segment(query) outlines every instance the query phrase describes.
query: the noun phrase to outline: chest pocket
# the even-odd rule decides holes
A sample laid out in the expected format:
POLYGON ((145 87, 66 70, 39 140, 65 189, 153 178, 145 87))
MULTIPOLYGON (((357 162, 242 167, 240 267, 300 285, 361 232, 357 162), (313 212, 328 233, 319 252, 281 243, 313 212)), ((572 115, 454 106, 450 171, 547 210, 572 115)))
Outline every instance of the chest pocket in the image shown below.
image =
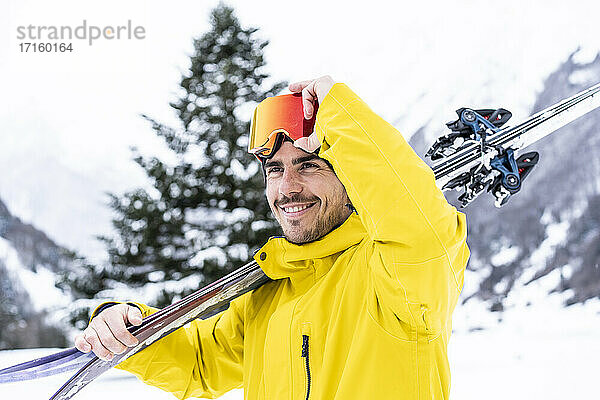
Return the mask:
POLYGON ((368 262, 368 271, 370 291, 367 298, 369 312, 373 318, 384 330, 401 340, 414 341, 421 339, 432 339, 439 335, 442 324, 432 311, 435 307, 439 307, 448 293, 441 288, 448 283, 443 271, 446 269, 441 258, 419 263, 386 262, 385 256, 378 252, 374 252, 368 262))

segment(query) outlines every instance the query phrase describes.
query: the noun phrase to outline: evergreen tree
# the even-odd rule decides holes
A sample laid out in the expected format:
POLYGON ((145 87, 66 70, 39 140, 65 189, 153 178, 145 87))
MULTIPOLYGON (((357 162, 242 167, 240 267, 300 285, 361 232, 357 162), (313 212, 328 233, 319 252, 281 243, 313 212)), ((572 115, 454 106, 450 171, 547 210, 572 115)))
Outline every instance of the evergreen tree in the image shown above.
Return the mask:
MULTIPOLYGON (((240 118, 240 113, 269 96, 277 94, 287 85, 284 81, 267 86, 263 51, 268 42, 256 37, 257 28, 242 28, 231 7, 220 4, 210 13, 211 30, 194 41, 194 53, 191 58, 191 66, 180 82, 181 96, 171 104, 181 122, 179 127, 169 127, 146 116, 156 135, 162 138, 174 156, 175 162, 142 155, 135 150, 135 161, 146 173, 152 186, 150 190, 139 188, 120 196, 111 194, 110 205, 117 215, 112 221, 118 235, 100 238, 106 243, 111 265, 100 270, 88 265, 87 271, 102 280, 94 282, 94 291, 115 286, 117 282, 127 283, 129 287, 140 287, 151 283, 155 306, 161 307, 240 266, 251 258, 254 251, 280 230, 272 217, 264 195, 264 182, 260 165, 247 151, 249 121, 240 118)), ((71 287, 78 293, 89 295, 89 275, 71 279, 71 287)))

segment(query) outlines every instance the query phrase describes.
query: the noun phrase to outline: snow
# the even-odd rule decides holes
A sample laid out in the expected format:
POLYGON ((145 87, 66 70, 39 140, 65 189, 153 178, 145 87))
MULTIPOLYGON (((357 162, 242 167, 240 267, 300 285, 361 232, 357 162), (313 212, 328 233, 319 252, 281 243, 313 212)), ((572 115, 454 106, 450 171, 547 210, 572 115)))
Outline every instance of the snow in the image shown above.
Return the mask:
POLYGON ((456 334, 451 338, 450 359, 452 370, 452 382, 451 399, 465 400, 474 399, 498 400, 515 399, 531 399, 560 400, 569 398, 597 398, 597 384, 596 361, 600 355, 600 341, 589 331, 581 331, 576 337, 561 331, 556 321, 560 321, 560 314, 554 319, 539 321, 547 327, 546 331, 534 335, 525 330, 517 331, 501 328, 493 331, 475 332, 468 334, 456 334))
POLYGON ((587 84, 590 82, 594 82, 597 78, 597 72, 591 70, 582 70, 574 71, 569 77, 569 82, 574 85, 580 85, 587 84))
POLYGON ((23 287, 30 296, 34 310, 38 311, 67 306, 70 300, 68 296, 55 286, 56 275, 51 271, 42 265, 37 265, 35 272, 24 266, 19 259, 17 251, 12 247, 11 243, 0 236, 0 257, 10 275, 12 281, 23 287))
POLYGON ((470 301, 456 309, 454 317, 454 332, 450 340, 449 357, 452 373, 452 385, 451 398, 461 400, 477 399, 498 400, 530 398, 534 399, 597 398, 596 363, 600 356, 600 341, 596 333, 600 331, 600 301, 594 300, 564 308, 564 300, 569 296, 569 292, 547 294, 548 284, 557 278, 551 274, 526 286, 522 286, 510 292, 506 302, 506 310, 501 313, 492 313, 487 310, 485 303, 470 301))
MULTIPOLYGON (((72 302, 68 307, 74 310, 81 309, 94 309, 104 302, 113 301, 117 299, 120 301, 131 301, 140 302, 146 304, 154 304, 164 290, 171 292, 179 292, 195 290, 202 285, 202 278, 200 274, 194 274, 178 280, 163 280, 159 278, 164 274, 160 271, 153 271, 153 282, 148 283, 141 287, 131 287, 126 284, 118 282, 114 283, 114 287, 99 292, 96 298, 92 299, 78 299, 72 302)), ((59 311, 60 315, 68 315, 67 309, 59 311)), ((70 331, 69 333, 72 337, 78 331, 70 331)), ((177 296, 174 300, 178 300, 177 296)))
POLYGON ((516 246, 507 246, 509 247, 504 247, 490 258, 491 263, 495 266, 500 266, 508 264, 516 260, 520 252, 520 248, 516 246))
POLYGON ((569 292, 548 294, 548 289, 556 285, 558 270, 525 286, 518 283, 505 300, 506 310, 500 314, 487 311, 486 304, 472 300, 457 308, 454 317, 454 333, 450 341, 449 357, 453 373, 452 398, 457 399, 501 399, 542 398, 546 400, 583 397, 594 398, 597 392, 595 367, 596 361, 600 356, 600 342, 596 333, 600 331, 600 301, 596 299, 564 308, 564 300, 570 296, 569 292))

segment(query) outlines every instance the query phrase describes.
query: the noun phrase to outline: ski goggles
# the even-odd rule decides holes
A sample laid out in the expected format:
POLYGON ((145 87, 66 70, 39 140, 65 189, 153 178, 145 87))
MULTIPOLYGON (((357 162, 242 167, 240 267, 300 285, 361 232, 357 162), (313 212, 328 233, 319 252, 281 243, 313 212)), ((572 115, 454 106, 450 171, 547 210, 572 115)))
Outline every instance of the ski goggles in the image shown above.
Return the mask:
POLYGON ((305 119, 303 110, 302 97, 300 93, 283 95, 270 97, 259 103, 254 112, 251 124, 251 130, 248 151, 256 156, 260 159, 271 158, 285 140, 290 138, 293 142, 302 137, 306 137, 313 133, 315 124, 316 110, 310 120, 305 119))

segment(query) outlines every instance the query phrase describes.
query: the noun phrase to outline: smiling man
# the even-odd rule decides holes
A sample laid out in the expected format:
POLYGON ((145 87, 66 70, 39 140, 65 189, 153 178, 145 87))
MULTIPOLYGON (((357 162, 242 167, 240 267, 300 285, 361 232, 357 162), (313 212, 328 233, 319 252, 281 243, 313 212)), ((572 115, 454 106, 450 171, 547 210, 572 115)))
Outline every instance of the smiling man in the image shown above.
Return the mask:
MULTIPOLYGON (((276 103, 288 101, 280 96, 261 103, 255 112, 249 150, 261 160, 265 174, 267 200, 285 235, 272 238, 254 255, 261 268, 273 281, 233 301, 227 310, 207 320, 193 322, 118 365, 148 383, 174 393, 178 398, 199 397, 215 398, 234 388, 244 388, 244 399, 447 399, 451 381, 446 349, 451 331, 451 316, 462 287, 464 270, 468 259, 465 216, 449 205, 435 183, 433 173, 392 126, 379 117, 349 88, 326 77, 289 85, 292 92, 302 94, 299 122, 285 120, 295 113, 276 103), (314 118, 318 106, 314 131, 308 121, 314 118)), ((135 306, 122 304, 102 309, 75 342, 78 348, 108 359, 136 343, 125 327, 126 323, 138 324, 156 309, 139 304, 135 306)))
POLYGON ((351 212, 350 201, 344 187, 328 163, 315 155, 307 155, 306 152, 292 145, 290 141, 285 140, 271 159, 266 161, 264 165, 266 177, 266 195, 272 211, 281 226, 287 240, 296 244, 307 243, 318 239, 346 220, 351 212))

